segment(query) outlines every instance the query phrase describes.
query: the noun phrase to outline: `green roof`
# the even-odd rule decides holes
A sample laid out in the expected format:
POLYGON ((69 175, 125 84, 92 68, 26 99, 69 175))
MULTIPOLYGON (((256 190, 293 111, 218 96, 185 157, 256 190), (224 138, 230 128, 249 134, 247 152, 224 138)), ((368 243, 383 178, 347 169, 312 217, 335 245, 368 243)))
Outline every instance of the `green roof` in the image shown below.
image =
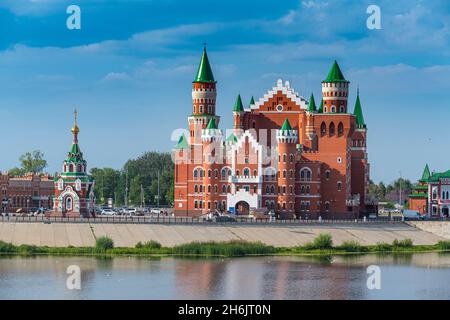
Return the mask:
POLYGON ((249 106, 256 104, 255 103, 254 98, 252 95, 250 102, 249 101, 249 106))
POLYGON ((435 173, 430 176, 428 180, 430 182, 436 182, 440 180, 441 179, 446 178, 450 178, 450 170, 447 171, 442 173, 435 173))
POLYGON ((235 143, 238 141, 237 137, 233 134, 231 134, 226 140, 226 142, 230 142, 235 143))
POLYGON ((286 131, 291 131, 292 129, 292 128, 288 119, 287 117, 283 124, 281 128, 281 130, 286 131))
POLYGON ((244 111, 242 102, 240 94, 239 93, 236 99, 235 104, 233 108, 233 111, 236 112, 242 112, 244 111))
POLYGON ((203 52, 200 62, 196 76, 194 82, 215 82, 213 74, 208 58, 205 46, 203 52))
POLYGON ((188 149, 189 147, 189 145, 186 138, 184 134, 182 134, 179 139, 179 140, 177 144, 174 148, 174 149, 179 150, 184 149, 188 149))
POLYGON ((319 107, 318 112, 319 113, 323 113, 323 103, 324 105, 323 100, 322 98, 321 103, 319 107))
POLYGON ((416 194, 410 194, 409 197, 412 198, 426 198, 429 196, 425 193, 418 193, 416 194))
POLYGON ((79 163, 83 164, 85 162, 83 158, 83 153, 82 153, 78 144, 79 143, 73 143, 66 159, 65 158, 65 162, 70 162, 78 164, 79 163))
POLYGON ((314 97, 312 93, 310 99, 308 106, 307 111, 312 112, 316 112, 316 107, 314 97))
POLYGON ((356 123, 358 128, 366 128, 366 123, 365 125, 363 114, 359 96, 359 90, 358 92, 354 110, 354 115, 356 118, 356 123))
POLYGON ((428 190, 428 185, 417 185, 412 188, 415 190, 428 190))
POLYGON ((430 177, 431 176, 428 164, 426 164, 426 165, 423 172, 422 176, 421 181, 427 181, 430 177))
POLYGON ((207 129, 217 129, 217 127, 216 122, 214 117, 212 118, 211 118, 206 128, 207 129))
POLYGON ((335 60, 328 74, 327 78, 323 81, 321 82, 349 82, 344 77, 338 64, 336 60, 335 60))

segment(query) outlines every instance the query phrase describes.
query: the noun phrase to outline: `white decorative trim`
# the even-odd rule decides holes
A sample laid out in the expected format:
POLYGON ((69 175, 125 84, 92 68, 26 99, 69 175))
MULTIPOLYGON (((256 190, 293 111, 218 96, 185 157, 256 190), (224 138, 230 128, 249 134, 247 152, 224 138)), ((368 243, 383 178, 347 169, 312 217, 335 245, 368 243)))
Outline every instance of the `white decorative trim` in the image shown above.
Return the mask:
POLYGON ((258 109, 267 102, 269 101, 269 99, 276 95, 278 91, 280 91, 299 106, 301 110, 307 108, 307 100, 303 96, 299 96, 299 94, 292 89, 288 81, 287 80, 283 86, 283 80, 278 79, 276 86, 270 90, 261 98, 253 105, 251 105, 249 111, 258 109))

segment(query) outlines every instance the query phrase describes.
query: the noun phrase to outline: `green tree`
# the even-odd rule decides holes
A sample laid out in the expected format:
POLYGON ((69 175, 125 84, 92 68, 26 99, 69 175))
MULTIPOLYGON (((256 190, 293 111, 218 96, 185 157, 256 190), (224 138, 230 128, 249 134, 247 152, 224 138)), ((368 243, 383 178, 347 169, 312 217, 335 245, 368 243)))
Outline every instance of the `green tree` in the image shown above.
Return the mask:
POLYGON ((108 198, 115 198, 116 190, 119 184, 121 172, 117 170, 110 168, 92 168, 90 171, 90 175, 95 179, 96 183, 94 188, 94 192, 98 203, 105 204, 108 198))
POLYGON ((21 164, 21 168, 23 169, 25 173, 29 172, 34 173, 41 173, 47 165, 47 162, 44 158, 44 154, 40 151, 38 150, 34 150, 36 151, 28 152, 26 153, 21 156, 20 156, 19 160, 21 164))

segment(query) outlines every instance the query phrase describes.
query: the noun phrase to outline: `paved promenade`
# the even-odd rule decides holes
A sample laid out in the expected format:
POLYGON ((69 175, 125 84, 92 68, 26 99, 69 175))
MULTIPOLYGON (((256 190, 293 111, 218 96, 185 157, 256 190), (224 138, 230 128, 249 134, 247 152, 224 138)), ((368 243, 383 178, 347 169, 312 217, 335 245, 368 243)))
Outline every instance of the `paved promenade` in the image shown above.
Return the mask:
POLYGON ((390 243, 395 239, 412 239, 415 244, 434 244, 444 238, 403 223, 389 224, 348 224, 333 225, 319 224, 275 226, 247 225, 173 225, 151 224, 63 223, 29 223, 1 222, 0 227, 0 240, 17 244, 27 244, 43 246, 94 246, 95 238, 105 234, 113 239, 116 247, 131 247, 140 241, 156 240, 164 246, 169 246, 196 241, 222 241, 235 240, 258 241, 279 247, 300 245, 312 241, 319 233, 331 233, 334 243, 338 245, 344 241, 353 240, 365 245, 375 244, 380 241, 390 243))

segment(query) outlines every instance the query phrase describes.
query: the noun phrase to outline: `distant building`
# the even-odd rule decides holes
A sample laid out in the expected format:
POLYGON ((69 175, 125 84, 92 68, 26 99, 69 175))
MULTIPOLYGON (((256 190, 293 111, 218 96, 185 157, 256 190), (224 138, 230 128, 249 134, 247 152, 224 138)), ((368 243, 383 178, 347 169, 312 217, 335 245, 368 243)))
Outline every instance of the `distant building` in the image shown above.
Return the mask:
POLYGON ((67 157, 63 163, 63 170, 61 174, 54 178, 54 209, 51 216, 77 217, 80 216, 88 217, 94 215, 94 192, 93 190, 95 182, 87 173, 87 163, 84 159, 78 143, 78 134, 80 130, 77 125, 77 113, 75 109, 74 116, 74 125, 72 129, 73 139, 72 146, 67 157))
POLYGON ((288 81, 278 80, 275 86, 258 100, 251 99, 249 105, 245 108, 239 94, 232 109, 234 121, 233 130, 225 136, 219 128, 220 117, 216 113, 216 84, 205 48, 192 88, 192 113, 188 118, 190 134, 188 139, 183 134, 174 149, 175 169, 175 214, 179 216, 199 216, 215 210, 226 210, 247 216, 251 210, 265 209, 275 211, 281 218, 330 217, 355 217, 376 210, 376 203, 368 197, 369 167, 366 145, 367 129, 358 92, 353 113, 348 108, 349 84, 335 60, 327 77, 321 82, 322 96, 320 107, 316 106, 313 95, 308 101, 294 90, 288 81))
POLYGON ((423 214, 427 214, 431 217, 449 217, 450 201, 450 170, 440 173, 432 172, 431 174, 428 165, 426 165, 421 178, 409 196, 409 207, 411 210, 415 210, 423 214))
POLYGON ((23 176, 11 176, 6 172, 0 173, 1 211, 4 212, 33 212, 40 208, 52 208, 53 185, 53 178, 47 175, 36 174, 30 173, 23 176))

